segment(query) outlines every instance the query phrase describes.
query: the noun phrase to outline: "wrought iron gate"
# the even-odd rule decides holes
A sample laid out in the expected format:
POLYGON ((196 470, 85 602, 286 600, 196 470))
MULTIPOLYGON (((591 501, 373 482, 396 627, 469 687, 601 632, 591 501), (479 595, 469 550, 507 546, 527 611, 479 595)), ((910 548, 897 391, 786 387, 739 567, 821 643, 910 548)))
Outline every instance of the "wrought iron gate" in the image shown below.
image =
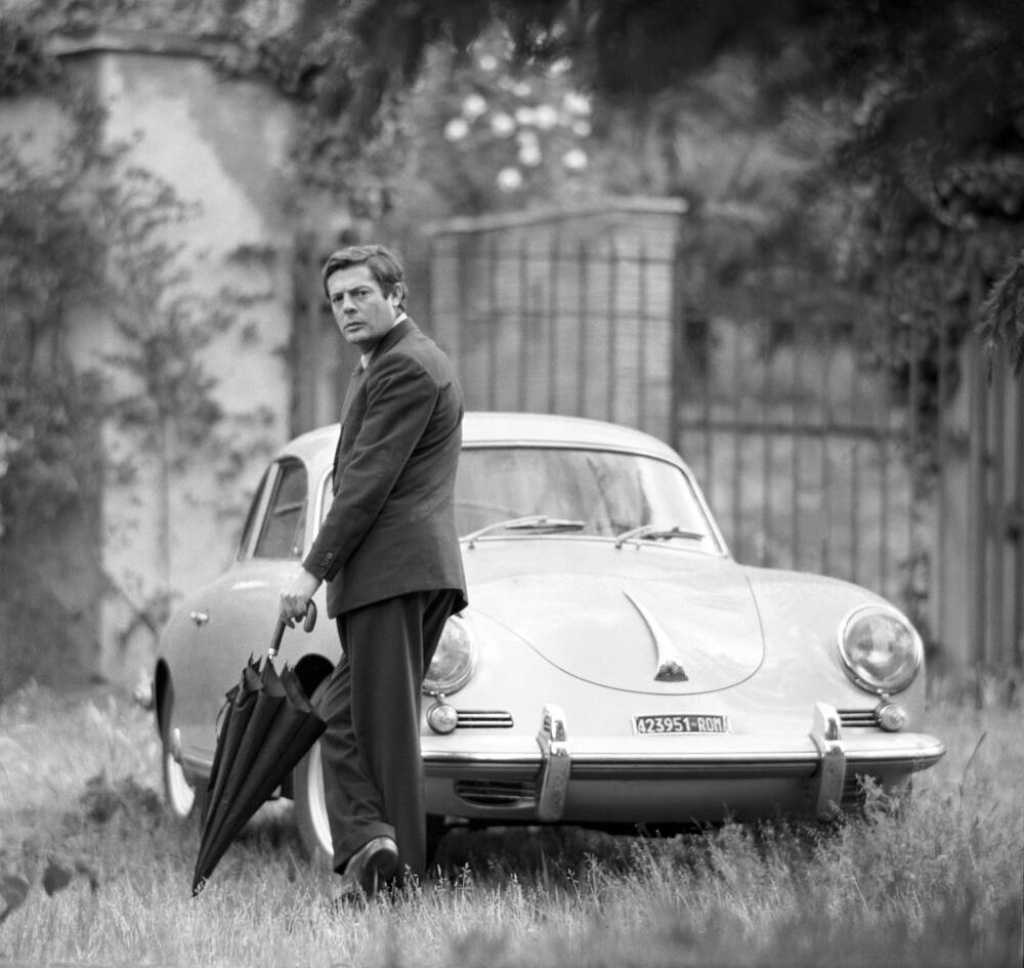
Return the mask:
POLYGON ((430 330, 456 359, 470 408, 556 412, 613 420, 646 430, 676 446, 700 479, 736 558, 746 563, 823 572, 871 587, 914 613, 934 645, 956 661, 1021 665, 1024 642, 1024 399, 1021 386, 998 360, 989 381, 973 339, 953 340, 954 326, 943 326, 927 366, 918 362, 913 343, 936 336, 903 327, 872 328, 855 312, 815 311, 789 315, 763 307, 723 310, 681 242, 685 214, 676 202, 642 202, 582 211, 531 213, 453 221, 437 228, 432 237, 430 330))

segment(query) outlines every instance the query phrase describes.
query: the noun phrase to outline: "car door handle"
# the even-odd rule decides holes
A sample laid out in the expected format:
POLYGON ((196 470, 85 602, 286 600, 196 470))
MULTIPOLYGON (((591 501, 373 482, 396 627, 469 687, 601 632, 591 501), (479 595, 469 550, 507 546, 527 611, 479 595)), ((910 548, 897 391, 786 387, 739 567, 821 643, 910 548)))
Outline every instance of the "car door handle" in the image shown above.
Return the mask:
POLYGON ((202 626, 208 622, 210 617, 208 613, 196 611, 189 612, 190 619, 198 626, 202 626))

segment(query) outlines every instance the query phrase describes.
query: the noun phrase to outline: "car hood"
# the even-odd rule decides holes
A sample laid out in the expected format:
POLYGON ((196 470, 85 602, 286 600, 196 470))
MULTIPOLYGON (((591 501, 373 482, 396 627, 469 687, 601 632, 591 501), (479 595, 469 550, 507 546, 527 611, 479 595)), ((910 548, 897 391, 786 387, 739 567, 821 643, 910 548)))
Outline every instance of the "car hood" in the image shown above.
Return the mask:
POLYGON ((659 695, 695 695, 729 688, 753 675, 764 660, 764 640, 751 588, 741 568, 731 560, 653 546, 615 548, 611 541, 520 539, 482 543, 465 552, 472 613, 483 615, 512 632, 549 663, 571 676, 614 690, 659 695))

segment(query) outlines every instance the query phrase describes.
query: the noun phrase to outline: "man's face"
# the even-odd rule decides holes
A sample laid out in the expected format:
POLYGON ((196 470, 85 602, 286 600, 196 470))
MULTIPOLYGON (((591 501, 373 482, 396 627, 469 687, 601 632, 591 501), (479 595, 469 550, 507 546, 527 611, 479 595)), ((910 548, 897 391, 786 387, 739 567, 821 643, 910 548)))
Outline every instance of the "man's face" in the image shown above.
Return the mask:
POLYGON ((400 291, 385 296, 367 265, 355 265, 334 271, 327 279, 327 289, 334 317, 344 338, 364 353, 369 352, 391 328, 399 311, 400 291))

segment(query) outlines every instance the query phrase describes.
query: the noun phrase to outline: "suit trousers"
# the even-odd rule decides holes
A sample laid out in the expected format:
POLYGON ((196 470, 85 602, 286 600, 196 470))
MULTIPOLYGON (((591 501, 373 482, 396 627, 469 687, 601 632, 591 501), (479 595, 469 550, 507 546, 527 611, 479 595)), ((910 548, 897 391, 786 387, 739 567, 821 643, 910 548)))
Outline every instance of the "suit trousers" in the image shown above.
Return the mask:
POLYGON ((335 871, 342 873, 350 856, 371 839, 385 834, 395 839, 399 852, 399 870, 423 877, 426 866, 426 816, 420 734, 421 685, 452 609, 461 602, 461 591, 447 589, 398 595, 344 613, 336 618, 343 654, 330 679, 319 708, 328 726, 321 739, 326 807, 333 841, 335 871))

